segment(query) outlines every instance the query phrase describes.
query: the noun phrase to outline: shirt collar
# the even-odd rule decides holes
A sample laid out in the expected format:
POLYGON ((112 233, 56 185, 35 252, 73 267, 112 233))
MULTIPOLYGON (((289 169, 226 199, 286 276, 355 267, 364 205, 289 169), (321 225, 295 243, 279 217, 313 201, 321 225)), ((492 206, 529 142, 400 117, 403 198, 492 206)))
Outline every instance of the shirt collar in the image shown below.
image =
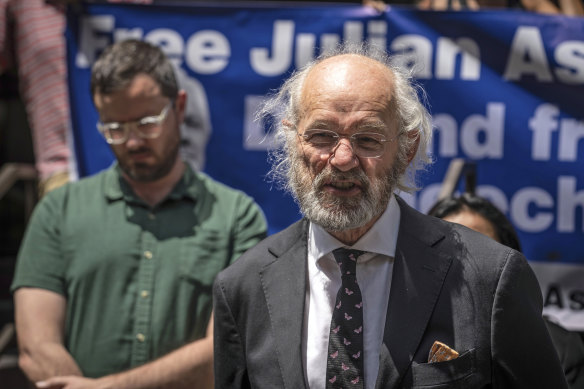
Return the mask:
MULTIPOLYGON (((394 258, 395 254, 398 234, 400 217, 400 209, 394 195, 392 195, 386 209, 381 216, 366 234, 361 237, 351 248, 373 253, 385 255, 394 258)), ((345 245, 330 234, 320 226, 310 221, 309 236, 309 257, 319 259, 336 249, 345 245)))
MULTIPOLYGON (((143 202, 135 194, 128 182, 123 178, 121 169, 116 160, 105 174, 105 197, 111 201, 122 200, 138 202, 143 202)), ((186 162, 185 172, 179 181, 167 197, 167 199, 177 200, 183 198, 188 198, 194 201, 198 198, 201 185, 197 185, 200 179, 197 175, 191 168, 186 162)))

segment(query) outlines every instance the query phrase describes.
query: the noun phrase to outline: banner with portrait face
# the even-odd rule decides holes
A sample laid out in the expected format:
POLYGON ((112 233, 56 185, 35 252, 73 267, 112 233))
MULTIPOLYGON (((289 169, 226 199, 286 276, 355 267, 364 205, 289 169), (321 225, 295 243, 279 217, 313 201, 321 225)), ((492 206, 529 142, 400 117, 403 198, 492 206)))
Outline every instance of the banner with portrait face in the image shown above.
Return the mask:
POLYGON ((426 91, 435 131, 430 151, 436 162, 419 178, 422 190, 402 197, 424 213, 436 201, 446 169, 453 158, 463 158, 476 164, 478 194, 485 196, 503 210, 517 229, 526 258, 534 262, 542 285, 546 310, 569 328, 584 330, 584 133, 584 19, 559 16, 545 16, 518 11, 436 12, 394 7, 383 13, 361 6, 294 6, 283 3, 279 6, 267 5, 232 6, 87 4, 70 9, 67 34, 70 95, 75 146, 80 176, 90 175, 111 165, 113 154, 94 126, 98 119, 89 94, 90 66, 103 48, 113 42, 129 38, 143 39, 161 46, 174 63, 204 89, 212 131, 206 150, 205 173, 254 197, 266 213, 271 233, 277 232, 301 217, 291 196, 277 189, 266 176, 270 168, 266 152, 273 142, 266 123, 254 121, 256 111, 267 94, 280 86, 291 73, 340 41, 369 42, 401 56, 401 62, 410 69, 426 91))

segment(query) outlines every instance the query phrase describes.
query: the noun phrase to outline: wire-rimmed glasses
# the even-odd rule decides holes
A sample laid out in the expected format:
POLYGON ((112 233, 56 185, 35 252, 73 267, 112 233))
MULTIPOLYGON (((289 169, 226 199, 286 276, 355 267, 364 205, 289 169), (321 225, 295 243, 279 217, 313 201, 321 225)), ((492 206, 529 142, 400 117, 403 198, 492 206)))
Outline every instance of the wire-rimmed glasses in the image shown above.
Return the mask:
POLYGON ((350 135, 342 135, 330 130, 310 129, 299 135, 307 144, 323 153, 331 153, 336 147, 341 138, 345 138, 349 139, 353 151, 358 157, 367 158, 377 158, 383 155, 385 148, 385 143, 395 140, 398 136, 388 139, 383 134, 372 132, 360 132, 350 135))

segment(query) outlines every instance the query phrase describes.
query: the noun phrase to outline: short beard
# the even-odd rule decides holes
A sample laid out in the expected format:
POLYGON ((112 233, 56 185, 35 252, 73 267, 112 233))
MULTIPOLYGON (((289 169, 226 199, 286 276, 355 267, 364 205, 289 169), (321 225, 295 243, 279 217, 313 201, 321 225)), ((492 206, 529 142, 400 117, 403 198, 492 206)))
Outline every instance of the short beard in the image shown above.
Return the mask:
POLYGON ((163 161, 162 165, 157 166, 153 168, 149 166, 142 166, 139 164, 137 164, 132 167, 122 164, 120 164, 121 169, 126 173, 128 177, 137 182, 153 182, 167 176, 171 171, 175 161, 176 157, 173 160, 167 159, 163 161))
MULTIPOLYGON (((168 148, 161 155, 161 159, 154 165, 143 164, 139 163, 131 164, 127 162, 131 153, 127 151, 127 158, 120 157, 114 150, 114 154, 115 154, 121 169, 128 177, 137 182, 153 182, 167 176, 173 168, 179 154, 180 138, 172 140, 172 143, 168 145, 168 148)), ((134 152, 139 152, 143 150, 138 150, 134 152)))
POLYGON ((289 185, 304 216, 309 220, 319 225, 328 231, 334 232, 355 229, 363 226, 383 213, 397 184, 402 169, 399 163, 394 163, 383 176, 377 177, 371 181, 359 166, 347 172, 341 172, 337 169, 329 165, 324 169, 313 179, 305 162, 297 152, 292 152, 289 174, 289 185), (323 190, 324 183, 331 180, 357 180, 362 188, 362 194, 353 198, 336 197, 323 190))

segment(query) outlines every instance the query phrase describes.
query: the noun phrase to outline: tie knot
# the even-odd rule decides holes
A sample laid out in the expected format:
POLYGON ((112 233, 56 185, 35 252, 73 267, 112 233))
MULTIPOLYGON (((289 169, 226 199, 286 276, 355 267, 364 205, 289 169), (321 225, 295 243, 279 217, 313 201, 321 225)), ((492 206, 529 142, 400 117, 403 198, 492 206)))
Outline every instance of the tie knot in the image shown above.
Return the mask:
POLYGON ((339 265, 341 272, 342 277, 349 276, 356 276, 356 268, 357 258, 364 253, 363 251, 351 249, 342 248, 338 248, 332 252, 335 259, 339 265))

